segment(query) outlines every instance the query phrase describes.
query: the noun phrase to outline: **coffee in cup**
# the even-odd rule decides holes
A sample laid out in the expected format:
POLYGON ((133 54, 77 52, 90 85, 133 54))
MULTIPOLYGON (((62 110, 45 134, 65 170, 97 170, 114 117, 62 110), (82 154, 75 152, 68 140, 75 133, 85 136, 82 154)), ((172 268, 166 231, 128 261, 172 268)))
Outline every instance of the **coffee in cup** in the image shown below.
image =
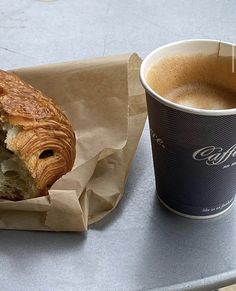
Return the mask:
POLYGON ((148 71, 147 76, 147 82, 152 89, 160 95, 172 102, 185 106, 195 108, 211 110, 219 110, 236 108, 236 74, 232 74, 232 58, 228 57, 212 55, 207 56, 202 54, 195 54, 197 55, 176 56, 166 57, 153 64, 148 71))
POLYGON ((193 218, 207 218, 214 217, 227 211, 233 204, 236 191, 236 96, 236 73, 234 73, 235 62, 234 53, 235 45, 226 42, 211 40, 188 40, 169 44, 155 50, 146 57, 141 66, 140 77, 143 86, 146 92, 149 124, 157 193, 159 200, 169 209, 181 215, 193 218))

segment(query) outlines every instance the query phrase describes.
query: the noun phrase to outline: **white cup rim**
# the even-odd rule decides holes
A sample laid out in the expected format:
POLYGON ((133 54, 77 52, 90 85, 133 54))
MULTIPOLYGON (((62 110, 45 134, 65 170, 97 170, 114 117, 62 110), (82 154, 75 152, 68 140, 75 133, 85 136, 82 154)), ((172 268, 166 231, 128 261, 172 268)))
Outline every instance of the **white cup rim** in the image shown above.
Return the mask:
POLYGON ((190 39, 186 40, 182 40, 166 44, 154 50, 146 56, 141 65, 140 70, 140 80, 142 84, 145 89, 152 97, 156 99, 161 103, 171 108, 181 111, 193 114, 202 115, 215 116, 232 115, 236 114, 236 108, 218 110, 214 110, 202 109, 188 107, 178 104, 175 103, 167 99, 160 95, 151 88, 148 84, 145 78, 145 72, 144 72, 146 65, 150 58, 158 52, 169 47, 177 45, 186 43, 203 42, 210 43, 208 42, 220 43, 228 45, 235 47, 235 44, 232 43, 219 40, 211 39, 190 39))

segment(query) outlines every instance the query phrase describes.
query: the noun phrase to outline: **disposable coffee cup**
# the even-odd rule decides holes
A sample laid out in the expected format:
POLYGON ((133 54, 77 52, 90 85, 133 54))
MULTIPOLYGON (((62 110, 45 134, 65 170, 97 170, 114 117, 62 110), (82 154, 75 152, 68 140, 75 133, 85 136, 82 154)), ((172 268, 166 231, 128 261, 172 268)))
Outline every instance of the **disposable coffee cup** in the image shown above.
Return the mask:
POLYGON ((183 216, 200 219, 215 217, 227 211, 233 204, 236 191, 236 108, 219 110, 212 110, 193 108, 174 103, 159 94, 150 87, 147 80, 147 73, 151 66, 163 58, 177 55, 186 56, 197 54, 223 56, 232 56, 232 73, 234 73, 234 44, 213 40, 188 40, 169 44, 156 49, 145 58, 141 66, 140 75, 141 82, 146 92, 147 103, 153 159, 156 182, 157 194, 161 203, 174 212, 183 216))

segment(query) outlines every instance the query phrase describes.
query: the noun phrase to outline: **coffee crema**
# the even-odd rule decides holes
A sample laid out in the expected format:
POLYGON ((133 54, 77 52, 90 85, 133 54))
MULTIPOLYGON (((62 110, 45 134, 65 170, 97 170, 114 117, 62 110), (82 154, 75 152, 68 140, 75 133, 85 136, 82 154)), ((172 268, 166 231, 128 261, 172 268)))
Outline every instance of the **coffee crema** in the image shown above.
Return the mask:
POLYGON ((161 96, 177 104, 193 108, 212 110, 219 110, 236 108, 236 73, 232 72, 232 57, 221 57, 217 55, 211 55, 209 56, 197 54, 199 55, 179 56, 172 56, 161 59, 156 63, 152 65, 147 73, 146 79, 150 87, 161 96))

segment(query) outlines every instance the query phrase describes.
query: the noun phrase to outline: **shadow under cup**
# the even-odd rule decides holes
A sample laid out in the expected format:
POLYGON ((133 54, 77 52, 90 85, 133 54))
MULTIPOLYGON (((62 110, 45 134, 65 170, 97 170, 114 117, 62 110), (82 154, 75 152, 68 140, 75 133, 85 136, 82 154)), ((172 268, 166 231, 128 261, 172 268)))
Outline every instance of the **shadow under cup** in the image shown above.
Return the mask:
MULTIPOLYGON (((189 40, 170 44, 157 49, 147 56, 141 66, 140 78, 146 93, 152 148, 154 168, 156 180, 157 193, 160 201, 169 209, 181 215, 193 218, 209 218, 222 214, 232 206, 236 191, 236 108, 219 110, 212 110, 192 108, 177 104, 163 97, 151 88, 147 80, 147 75, 152 65, 164 58, 174 56, 187 57, 200 54, 205 56, 226 57, 231 57, 230 70, 234 75, 234 44, 212 40, 189 40)), ((223 70, 220 86, 224 84, 226 78, 223 70)), ((172 70, 170 62, 165 70, 172 70)), ((166 75, 165 83, 171 82, 166 75)))

